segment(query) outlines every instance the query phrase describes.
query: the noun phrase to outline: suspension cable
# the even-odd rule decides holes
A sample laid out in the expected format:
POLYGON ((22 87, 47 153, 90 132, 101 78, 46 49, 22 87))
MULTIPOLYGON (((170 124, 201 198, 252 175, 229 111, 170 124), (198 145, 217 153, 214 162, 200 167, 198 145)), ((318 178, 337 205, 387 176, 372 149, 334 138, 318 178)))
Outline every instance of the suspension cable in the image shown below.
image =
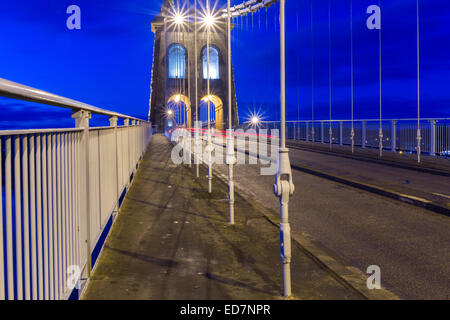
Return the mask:
POLYGON ((315 91, 314 84, 314 59, 314 33, 313 12, 313 0, 311 0, 311 33, 312 61, 312 81, 311 110, 312 115, 311 130, 311 142, 314 142, 315 138, 314 123, 314 95, 315 91))
POLYGON ((420 117, 420 37, 419 4, 419 0, 416 1, 417 19, 417 128, 418 126, 417 133, 417 149, 418 161, 420 164, 421 158, 421 138, 420 117))
POLYGON ((350 20, 351 48, 351 136, 350 134, 351 141, 352 153, 354 153, 354 71, 353 50, 353 2, 354 1, 350 0, 350 20))
POLYGON ((330 119, 329 126, 329 143, 330 151, 332 148, 332 96, 332 68, 331 47, 332 43, 331 38, 331 0, 329 0, 328 3, 328 20, 329 48, 329 121, 330 119))
MULTIPOLYGON (((382 117, 382 40, 381 27, 380 25, 379 34, 379 118, 380 116, 379 123, 379 156, 382 157, 383 153, 383 138, 382 117)), ((379 6, 381 9, 381 0, 379 0, 379 6)), ((391 133, 391 138, 393 135, 393 133, 391 133)), ((395 141, 391 141, 392 144, 395 141)))
MULTIPOLYGON (((299 122, 300 118, 300 88, 299 84, 300 80, 300 62, 301 62, 300 58, 300 54, 298 54, 297 57, 297 119, 299 122)), ((296 18, 296 29, 297 33, 298 47, 300 51, 301 40, 300 42, 299 22, 299 21, 300 2, 297 2, 298 6, 298 8, 296 18)))

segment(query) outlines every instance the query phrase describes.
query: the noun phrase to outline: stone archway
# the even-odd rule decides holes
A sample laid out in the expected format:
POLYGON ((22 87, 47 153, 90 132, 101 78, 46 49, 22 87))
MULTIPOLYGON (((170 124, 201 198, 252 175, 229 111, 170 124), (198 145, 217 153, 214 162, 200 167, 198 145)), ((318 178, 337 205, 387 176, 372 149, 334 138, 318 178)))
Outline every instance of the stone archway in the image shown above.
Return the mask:
POLYGON ((214 104, 215 116, 215 128, 218 130, 224 130, 224 126, 223 107, 223 103, 221 99, 216 95, 211 94, 208 96, 204 96, 201 100, 206 103, 209 101, 214 104))
POLYGON ((174 94, 168 99, 168 103, 179 103, 181 102, 185 104, 186 108, 186 127, 190 128, 191 126, 191 103, 188 97, 182 94, 174 94))

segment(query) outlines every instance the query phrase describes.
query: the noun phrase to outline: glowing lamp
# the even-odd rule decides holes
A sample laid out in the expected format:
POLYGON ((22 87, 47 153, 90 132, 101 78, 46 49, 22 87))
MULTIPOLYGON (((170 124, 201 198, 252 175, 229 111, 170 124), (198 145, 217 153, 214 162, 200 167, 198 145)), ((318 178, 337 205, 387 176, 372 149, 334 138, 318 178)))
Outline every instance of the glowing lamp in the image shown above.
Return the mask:
POLYGON ((213 16, 209 14, 205 16, 204 21, 205 25, 209 27, 213 26, 215 22, 215 20, 214 16, 213 16))
POLYGON ((255 125, 259 124, 260 120, 258 116, 254 116, 251 118, 251 122, 254 126, 255 125))
POLYGON ((174 18, 174 20, 175 24, 180 25, 184 23, 184 17, 182 15, 178 14, 176 14, 174 18))

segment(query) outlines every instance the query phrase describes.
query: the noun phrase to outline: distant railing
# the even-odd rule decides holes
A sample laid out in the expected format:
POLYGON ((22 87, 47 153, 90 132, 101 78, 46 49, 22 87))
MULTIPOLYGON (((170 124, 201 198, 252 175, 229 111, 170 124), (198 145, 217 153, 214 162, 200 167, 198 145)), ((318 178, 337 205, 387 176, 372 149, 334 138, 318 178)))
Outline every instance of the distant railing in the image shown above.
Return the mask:
MULTIPOLYGON (((330 143, 339 145, 351 145, 351 136, 352 120, 320 120, 318 121, 286 121, 286 135, 288 139, 292 139, 322 143, 330 143)), ((381 122, 382 134, 382 150, 399 151, 410 153, 417 153, 417 133, 418 119, 383 119, 381 122)), ((431 118, 429 119, 420 119, 421 141, 421 153, 434 156, 437 155, 450 156, 450 118, 431 118)), ((371 119, 353 120, 354 134, 354 145, 363 148, 380 148, 380 120, 371 119)), ((279 129, 279 121, 263 121, 261 128, 266 129, 279 129)))
POLYGON ((35 102, 72 109, 72 116, 75 121, 75 128, 57 129, 0 131, 0 178, 2 185, 0 204, 0 299, 67 299, 80 285, 80 280, 88 278, 91 270, 94 249, 102 245, 101 241, 119 209, 121 200, 128 189, 151 136, 151 124, 143 120, 98 108, 5 80, 0 78, 0 96, 35 102), (89 120, 92 113, 110 116, 108 127, 89 128, 89 120), (124 126, 117 126, 118 118, 124 118, 124 126))

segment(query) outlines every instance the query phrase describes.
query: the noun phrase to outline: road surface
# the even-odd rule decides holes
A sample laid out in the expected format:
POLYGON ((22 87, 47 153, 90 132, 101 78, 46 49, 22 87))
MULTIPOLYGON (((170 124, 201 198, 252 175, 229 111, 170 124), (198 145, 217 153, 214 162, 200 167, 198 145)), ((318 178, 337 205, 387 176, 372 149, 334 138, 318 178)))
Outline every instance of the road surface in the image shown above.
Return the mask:
MULTIPOLYGON (((381 280, 383 286, 404 299, 450 299, 450 218, 430 211, 311 175, 293 170, 293 178, 296 188, 294 196, 290 200, 290 220, 292 228, 305 233, 337 259, 364 272, 371 265, 378 265, 381 269, 381 280)), ((448 194, 448 178, 434 176, 432 181, 427 181, 427 174, 359 161, 341 158, 297 150, 290 150, 291 161, 304 163, 332 171, 338 166, 341 174, 356 175, 360 172, 366 172, 362 179, 367 178, 385 182, 393 187, 397 187, 409 181, 417 190, 426 185, 432 193, 448 194)), ((246 165, 235 166, 235 180, 239 189, 243 190, 258 201, 274 210, 279 210, 279 202, 272 192, 274 176, 261 176, 259 165, 246 165)), ((214 170, 226 175, 228 170, 226 165, 214 165, 214 170)))

